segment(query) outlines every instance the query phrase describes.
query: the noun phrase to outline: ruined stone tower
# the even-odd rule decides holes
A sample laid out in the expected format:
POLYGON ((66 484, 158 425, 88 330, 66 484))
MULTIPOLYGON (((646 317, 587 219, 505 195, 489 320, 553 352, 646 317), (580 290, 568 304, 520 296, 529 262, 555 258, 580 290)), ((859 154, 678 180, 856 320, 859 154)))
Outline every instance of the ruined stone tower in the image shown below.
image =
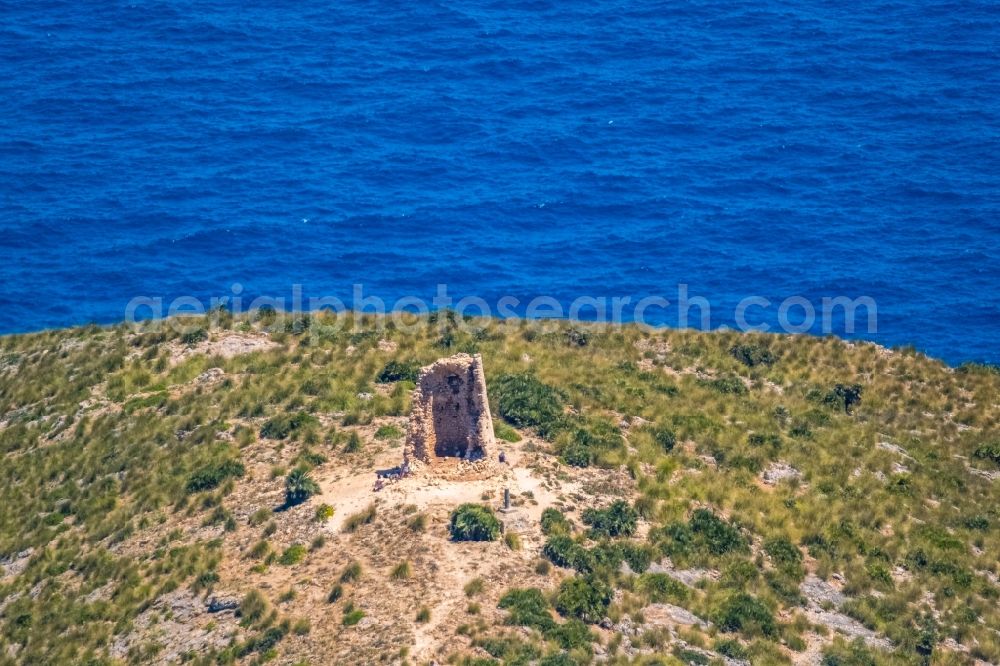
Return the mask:
POLYGON ((421 369, 413 399, 403 460, 415 471, 421 468, 454 468, 460 466, 485 470, 496 465, 498 453, 487 396, 481 355, 458 354, 438 361, 421 369))

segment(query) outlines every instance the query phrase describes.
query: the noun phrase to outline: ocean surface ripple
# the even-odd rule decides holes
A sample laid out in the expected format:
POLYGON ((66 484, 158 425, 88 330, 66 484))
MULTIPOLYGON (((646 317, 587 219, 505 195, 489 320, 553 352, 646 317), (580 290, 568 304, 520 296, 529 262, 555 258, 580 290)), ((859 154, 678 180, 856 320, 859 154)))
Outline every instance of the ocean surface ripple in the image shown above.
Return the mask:
MULTIPOLYGON (((870 297, 878 303, 878 332, 856 334, 889 345, 909 344, 952 362, 1000 359, 1000 4, 991 1, 831 3, 721 0, 717 2, 506 1, 481 3, 177 2, 2 1, 0 13, 0 333, 121 319, 132 296, 226 296, 240 282, 245 295, 287 296, 297 283, 310 295, 350 298, 352 283, 390 302, 406 294, 430 299, 441 282, 455 298, 551 295, 566 303, 578 296, 677 297, 678 283, 712 302, 712 325, 732 325, 734 307, 745 296, 763 296, 776 305, 754 316, 773 325, 783 298, 870 297)), ((678 323, 668 310, 661 323, 678 323)))

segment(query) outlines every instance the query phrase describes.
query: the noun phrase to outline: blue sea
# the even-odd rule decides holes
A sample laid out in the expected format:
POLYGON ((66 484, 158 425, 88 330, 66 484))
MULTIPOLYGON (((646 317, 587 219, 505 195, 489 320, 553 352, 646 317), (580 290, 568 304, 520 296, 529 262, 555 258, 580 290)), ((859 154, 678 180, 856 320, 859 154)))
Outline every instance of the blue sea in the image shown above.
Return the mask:
MULTIPOLYGON (((476 296, 493 305, 506 295, 523 304, 544 295, 565 306, 580 296, 678 299, 678 285, 711 304, 710 327, 734 326, 737 303, 757 296, 749 321, 778 329, 780 303, 793 298, 788 317, 820 335, 823 317, 811 322, 805 305, 836 297, 869 298, 877 304, 877 329, 832 332, 917 348, 951 362, 1000 360, 1000 5, 993 0, 844 3, 800 1, 578 2, 214 2, 2 1, 0 11, 0 333, 122 319, 133 297, 259 296, 288 297, 297 283, 307 296, 336 296, 350 305, 355 285, 390 304, 404 295, 430 300, 443 283, 452 297, 476 296)), ((681 324, 676 309, 652 309, 652 323, 681 324)))

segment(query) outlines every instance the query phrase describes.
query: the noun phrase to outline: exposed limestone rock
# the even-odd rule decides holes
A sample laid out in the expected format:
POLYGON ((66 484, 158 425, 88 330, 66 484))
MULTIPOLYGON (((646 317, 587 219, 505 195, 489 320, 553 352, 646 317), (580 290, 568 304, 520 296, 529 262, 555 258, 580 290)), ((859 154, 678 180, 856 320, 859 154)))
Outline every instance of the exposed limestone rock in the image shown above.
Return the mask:
POLYGON ((468 477, 486 475, 497 469, 499 453, 494 434, 487 394, 481 355, 458 354, 438 361, 421 369, 414 394, 404 453, 404 463, 412 472, 427 471, 468 477))
POLYGON ((783 480, 801 478, 801 472, 790 465, 782 461, 772 462, 762 473, 761 478, 764 484, 771 485, 775 485, 783 480))
POLYGON ((703 629, 709 629, 710 623, 687 610, 681 607, 664 603, 656 603, 645 607, 642 612, 647 624, 655 626, 668 625, 696 626, 703 629))

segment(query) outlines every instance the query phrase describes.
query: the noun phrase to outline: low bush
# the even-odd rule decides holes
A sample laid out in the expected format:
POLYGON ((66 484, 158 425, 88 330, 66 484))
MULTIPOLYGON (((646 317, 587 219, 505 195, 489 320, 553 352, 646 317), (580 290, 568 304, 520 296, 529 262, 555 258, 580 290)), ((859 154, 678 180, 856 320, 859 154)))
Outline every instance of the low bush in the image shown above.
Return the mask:
POLYGON ((321 504, 316 508, 315 515, 315 520, 318 522, 324 522, 332 518, 335 512, 334 507, 327 504, 321 504))
POLYGON ((270 609, 270 605, 265 597, 257 590, 252 590, 241 600, 237 615, 245 622, 249 624, 253 624, 258 622, 266 616, 270 609))
POLYGON ((836 641, 832 644, 823 647, 821 665, 826 666, 875 666, 879 663, 875 656, 860 638, 846 645, 842 640, 836 641))
POLYGON ((604 616, 613 596, 611 586, 594 576, 574 576, 563 581, 560 585, 556 594, 555 607, 560 614, 567 617, 573 617, 585 622, 592 623, 600 621, 604 616))
POLYGON ((624 440, 618 427, 603 419, 594 419, 585 425, 575 429, 569 442, 563 447, 562 454, 563 461, 569 465, 579 467, 586 467, 596 462, 603 453, 620 449, 624 445, 624 440))
POLYGON ((666 427, 657 427, 652 430, 652 435, 653 439, 663 452, 668 453, 672 451, 676 444, 676 436, 674 431, 666 427))
POLYGON ((746 386, 740 377, 733 375, 726 375, 715 379, 705 380, 701 380, 704 385, 724 395, 744 395, 748 392, 746 386))
POLYGON ((593 558, 586 548, 576 542, 566 534, 555 534, 547 540, 543 546, 542 555, 558 566, 574 569, 581 572, 587 572, 593 569, 594 562, 593 558))
POLYGON ((763 636, 772 637, 777 635, 777 626, 772 611, 760 600, 748 594, 742 593, 736 593, 724 599, 715 613, 715 621, 721 630, 727 632, 740 632, 748 636, 763 636))
POLYGON ((540 520, 541 529, 543 534, 547 535, 562 534, 570 534, 572 530, 572 524, 561 511, 552 507, 549 507, 543 510, 540 520))
POLYGON ((713 555, 721 555, 731 552, 738 552, 747 550, 748 546, 746 541, 737 529, 707 509, 699 508, 694 511, 688 525, 697 540, 713 555))
POLYGON ((494 432, 496 437, 501 440, 511 443, 515 443, 521 441, 521 436, 514 428, 502 422, 494 423, 494 432))
POLYGON ((1000 439, 980 445, 974 452, 974 457, 981 459, 993 461, 992 462, 1000 465, 1000 439))
POLYGON ((620 544, 620 550, 622 557, 629 566, 632 571, 636 573, 642 573, 646 571, 652 563, 655 555, 652 547, 643 543, 625 542, 620 544))
POLYGON ((380 427, 379 427, 375 434, 375 438, 381 440, 387 440, 398 439, 402 437, 404 433, 399 428, 394 425, 385 425, 380 427))
POLYGON ((355 608, 353 603, 347 603, 344 608, 342 623, 344 627, 357 625, 365 615, 363 610, 355 608))
POLYGON ((542 592, 536 588, 516 588, 508 591, 499 600, 498 607, 508 611, 507 624, 517 626, 523 626, 534 627, 544 631, 552 627, 555 623, 549 612, 549 604, 542 592))
POLYGON ((278 561, 280 564, 288 566, 300 563, 305 557, 307 553, 306 546, 296 543, 290 546, 283 552, 278 561))
POLYGON ((770 366, 774 364, 776 359, 770 350, 764 345, 757 343, 743 343, 732 346, 729 350, 730 355, 740 362, 749 367, 764 366, 770 366))
POLYGON ((267 421, 262 427, 259 435, 264 438, 275 439, 285 439, 305 427, 318 424, 318 420, 311 415, 303 412, 292 414, 285 414, 274 417, 267 421))
POLYGON ((589 646, 593 640, 589 627, 583 622, 575 618, 571 618, 562 624, 556 624, 544 633, 547 639, 553 640, 559 644, 563 649, 570 650, 589 646))
POLYGON ((497 403, 497 413, 515 427, 534 427, 542 437, 550 437, 562 426, 563 416, 563 399, 561 394, 554 388, 542 382, 531 373, 503 374, 490 383, 489 392, 497 403))
POLYGON ((214 489, 230 478, 240 478, 244 476, 246 471, 242 462, 235 460, 228 460, 200 469, 189 477, 186 487, 188 492, 197 492, 214 489))
POLYGON ((379 373, 376 379, 377 383, 389 383, 403 381, 407 381, 416 382, 419 375, 419 367, 417 363, 413 362, 403 362, 392 360, 387 363, 379 373))
POLYGON ((493 541, 500 537, 501 529, 501 524, 490 508, 479 504, 466 503, 461 505, 454 510, 451 515, 449 528, 451 536, 454 541, 493 541))
POLYGON ((824 398, 825 403, 843 409, 846 414, 851 414, 852 407, 860 403, 863 391, 863 387, 859 384, 837 384, 824 398))
POLYGON ((639 576, 637 588, 648 597, 651 602, 658 603, 679 603, 684 601, 688 598, 689 590, 684 584, 665 573, 645 573, 639 576))
POLYGON ((631 536, 636 533, 638 516, 636 510, 623 500, 617 500, 606 508, 602 509, 589 508, 584 511, 582 515, 583 522, 590 527, 592 535, 613 537, 624 536, 631 536))
POLYGON ((764 549, 778 568, 793 568, 797 569, 802 562, 803 557, 801 551, 790 541, 786 538, 782 537, 770 538, 764 542, 764 549))
POLYGON ((192 346, 208 339, 208 332, 203 328, 197 328, 197 329, 183 333, 181 336, 181 341, 183 345, 192 346))
POLYGON ((294 506, 302 503, 320 492, 319 486, 308 474, 305 468, 299 467, 292 471, 286 478, 286 504, 289 506, 294 506))

